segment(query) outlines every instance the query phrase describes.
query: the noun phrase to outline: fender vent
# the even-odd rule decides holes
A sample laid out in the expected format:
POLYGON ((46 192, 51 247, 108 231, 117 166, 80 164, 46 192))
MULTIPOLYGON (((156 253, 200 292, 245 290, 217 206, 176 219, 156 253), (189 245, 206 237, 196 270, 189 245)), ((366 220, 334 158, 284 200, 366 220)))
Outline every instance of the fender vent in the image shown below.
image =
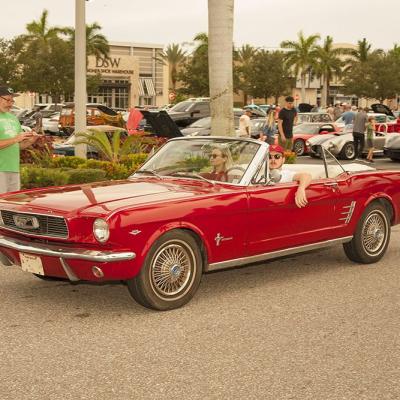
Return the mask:
POLYGON ((354 211, 356 203, 357 202, 353 201, 348 206, 344 206, 342 210, 341 215, 344 217, 339 218, 340 221, 344 221, 345 224, 348 224, 350 221, 354 211))

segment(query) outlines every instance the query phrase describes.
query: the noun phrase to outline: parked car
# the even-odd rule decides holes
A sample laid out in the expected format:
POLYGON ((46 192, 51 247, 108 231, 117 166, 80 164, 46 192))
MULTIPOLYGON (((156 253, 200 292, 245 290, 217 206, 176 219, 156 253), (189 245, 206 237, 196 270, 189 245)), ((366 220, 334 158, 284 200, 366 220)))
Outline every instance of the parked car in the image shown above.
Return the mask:
POLYGON ((383 152, 385 156, 390 158, 393 161, 400 161, 400 134, 398 133, 391 133, 386 136, 383 152))
MULTIPOLYGON (((211 133, 211 117, 205 117, 193 123, 187 127, 180 130, 184 136, 209 136, 211 133)), ((235 129, 238 129, 239 123, 239 117, 234 116, 234 125, 235 129)))
POLYGON ((170 140, 127 180, 36 189, 0 195, 0 254, 2 264, 20 266, 22 270, 44 279, 67 279, 72 282, 83 281, 100 282, 111 281, 125 281, 133 298, 143 306, 159 310, 174 309, 187 303, 196 293, 203 273, 234 267, 343 243, 345 254, 353 262, 367 264, 379 261, 384 255, 389 244, 391 227, 400 223, 400 176, 397 171, 381 171, 355 162, 342 167, 335 159, 332 165, 324 155, 321 165, 284 165, 288 169, 309 171, 314 179, 307 190, 308 204, 304 209, 296 207, 294 199, 298 184, 294 182, 272 184, 269 178, 268 145, 258 140, 220 137, 185 137, 170 140), (209 158, 214 148, 223 148, 232 160, 227 172, 228 182, 207 179, 200 174, 210 170, 209 158))
POLYGON ((328 113, 322 112, 308 112, 306 113, 298 113, 297 116, 297 124, 299 124, 309 122, 325 122, 330 123, 328 122, 333 122, 331 117, 328 113))
MULTIPOLYGON (((329 150, 334 155, 341 159, 350 160, 355 159, 355 149, 353 139, 352 131, 322 135, 324 136, 321 136, 310 138, 306 143, 310 150, 310 155, 316 157, 320 156, 320 150, 321 146, 329 150)), ((375 131, 373 140, 374 146, 374 153, 382 153, 387 133, 375 131)), ((365 146, 362 152, 365 154, 369 152, 365 140, 365 146)))
POLYGON ((42 118, 42 126, 43 130, 45 133, 49 133, 54 135, 58 135, 60 134, 59 125, 60 112, 56 112, 46 117, 42 118))
POLYGON ((210 108, 210 102, 208 98, 192 98, 178 103, 167 111, 173 121, 180 127, 185 127, 198 120, 202 118, 207 117, 211 115, 210 108))
POLYGON ((252 117, 257 118, 266 116, 266 111, 265 111, 260 107, 258 105, 252 104, 250 104, 243 107, 243 110, 251 110, 252 114, 252 117))
MULTIPOLYGON (((56 156, 74 156, 75 154, 76 138, 75 133, 72 133, 65 142, 61 143, 53 143, 53 154, 56 156)), ((100 131, 105 132, 110 140, 110 142, 113 135, 116 131, 121 132, 121 139, 124 140, 128 135, 126 130, 122 128, 108 125, 98 125, 96 126, 87 126, 87 131, 90 132, 100 131)), ((101 154, 99 154, 98 149, 92 146, 87 146, 87 158, 96 159, 101 158, 101 154)))
MULTIPOLYGON (((88 126, 97 125, 110 125, 122 128, 125 126, 125 122, 121 113, 117 112, 110 108, 104 105, 100 104, 92 103, 86 104, 87 110, 86 112, 87 116, 87 122, 86 122, 88 126)), ((73 134, 75 122, 74 119, 75 112, 74 107, 74 103, 66 103, 63 107, 60 114, 59 123, 59 130, 63 132, 67 135, 73 134)))
MULTIPOLYGON (((376 124, 376 130, 382 132, 389 132, 394 130, 394 126, 396 123, 396 118, 385 114, 379 113, 369 113, 371 112, 367 113, 368 117, 372 116, 375 118, 376 124)), ((340 117, 335 121, 335 125, 340 129, 338 130, 343 130, 345 126, 345 124, 342 117, 340 117)))
POLYGON ((315 122, 310 123, 302 123, 293 127, 293 150, 297 156, 301 156, 309 153, 309 148, 306 143, 311 138, 317 135, 325 135, 325 134, 337 132, 338 130, 333 123, 315 122))

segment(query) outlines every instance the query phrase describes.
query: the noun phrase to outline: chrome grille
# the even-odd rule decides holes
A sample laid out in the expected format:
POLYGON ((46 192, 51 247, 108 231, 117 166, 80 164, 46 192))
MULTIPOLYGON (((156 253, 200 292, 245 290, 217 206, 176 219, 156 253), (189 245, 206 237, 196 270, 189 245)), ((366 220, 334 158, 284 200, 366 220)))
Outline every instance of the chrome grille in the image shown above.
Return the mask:
POLYGON ((21 213, 5 210, 1 210, 1 215, 3 222, 3 226, 8 229, 40 236, 45 236, 63 238, 68 238, 68 230, 66 222, 64 218, 60 217, 37 214, 21 213), (22 228, 16 225, 15 218, 20 216, 23 217, 35 217, 38 221, 40 225, 36 228, 22 228))

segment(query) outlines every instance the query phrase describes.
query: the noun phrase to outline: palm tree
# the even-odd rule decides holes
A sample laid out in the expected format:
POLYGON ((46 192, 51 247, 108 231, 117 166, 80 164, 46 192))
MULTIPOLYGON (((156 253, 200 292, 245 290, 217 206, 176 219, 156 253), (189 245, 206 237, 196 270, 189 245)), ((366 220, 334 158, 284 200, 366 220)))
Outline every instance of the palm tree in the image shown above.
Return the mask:
MULTIPOLYGON (((233 111, 233 18, 234 0, 208 0, 208 11, 209 31, 208 42, 209 73, 210 93, 211 121, 211 132, 220 135, 234 135, 233 111)), ((205 39, 200 46, 205 44, 205 39)))
POLYGON ((380 49, 371 50, 373 45, 367 42, 366 38, 362 38, 364 39, 357 41, 357 47, 354 49, 345 49, 344 54, 351 56, 345 60, 346 66, 344 72, 350 73, 352 69, 355 65, 363 64, 367 62, 371 55, 383 55, 384 51, 380 49))
MULTIPOLYGON (((92 55, 98 58, 108 58, 109 54, 109 46, 108 41, 104 35, 100 33, 102 27, 96 22, 86 26, 86 55, 88 56, 92 55)), ((65 28, 63 32, 69 35, 72 43, 75 43, 75 30, 72 28, 65 28)))
POLYGON ((156 58, 156 60, 164 65, 168 65, 169 69, 170 77, 170 87, 174 92, 176 88, 178 66, 185 60, 186 56, 186 52, 181 48, 179 44, 173 44, 168 45, 166 49, 161 52, 156 58))
POLYGON ((59 37, 59 33, 65 33, 65 28, 53 27, 50 28, 48 24, 48 11, 44 10, 39 20, 30 22, 26 26, 27 34, 23 35, 24 39, 29 43, 36 42, 46 45, 52 39, 59 37))
POLYGON ((243 92, 243 99, 245 106, 247 103, 248 92, 250 89, 248 85, 249 81, 249 75, 252 64, 254 57, 257 53, 257 49, 252 46, 247 44, 241 46, 235 53, 235 58, 239 65, 238 70, 241 77, 239 87, 243 92))
POLYGON ((342 73, 342 68, 344 63, 340 57, 344 53, 345 49, 341 48, 333 48, 333 39, 331 36, 327 36, 322 46, 317 46, 317 62, 316 71, 318 76, 322 78, 323 83, 322 87, 321 100, 321 106, 326 108, 328 96, 328 91, 331 79, 335 75, 340 77, 342 73))
POLYGON ((320 35, 316 34, 305 37, 301 30, 298 35, 298 41, 284 41, 281 43, 281 47, 289 50, 286 54, 286 61, 288 66, 293 67, 296 78, 300 73, 301 83, 301 101, 305 102, 305 93, 306 75, 315 68, 317 56, 317 46, 316 42, 320 39, 320 35))

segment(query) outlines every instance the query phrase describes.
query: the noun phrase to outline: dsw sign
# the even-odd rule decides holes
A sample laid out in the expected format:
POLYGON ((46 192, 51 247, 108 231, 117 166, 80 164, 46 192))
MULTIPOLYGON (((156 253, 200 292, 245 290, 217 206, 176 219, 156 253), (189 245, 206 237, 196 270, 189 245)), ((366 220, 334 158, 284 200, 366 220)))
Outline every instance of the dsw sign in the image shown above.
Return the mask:
POLYGON ((118 68, 121 58, 96 58, 96 68, 110 68, 108 67, 114 68, 118 68))

